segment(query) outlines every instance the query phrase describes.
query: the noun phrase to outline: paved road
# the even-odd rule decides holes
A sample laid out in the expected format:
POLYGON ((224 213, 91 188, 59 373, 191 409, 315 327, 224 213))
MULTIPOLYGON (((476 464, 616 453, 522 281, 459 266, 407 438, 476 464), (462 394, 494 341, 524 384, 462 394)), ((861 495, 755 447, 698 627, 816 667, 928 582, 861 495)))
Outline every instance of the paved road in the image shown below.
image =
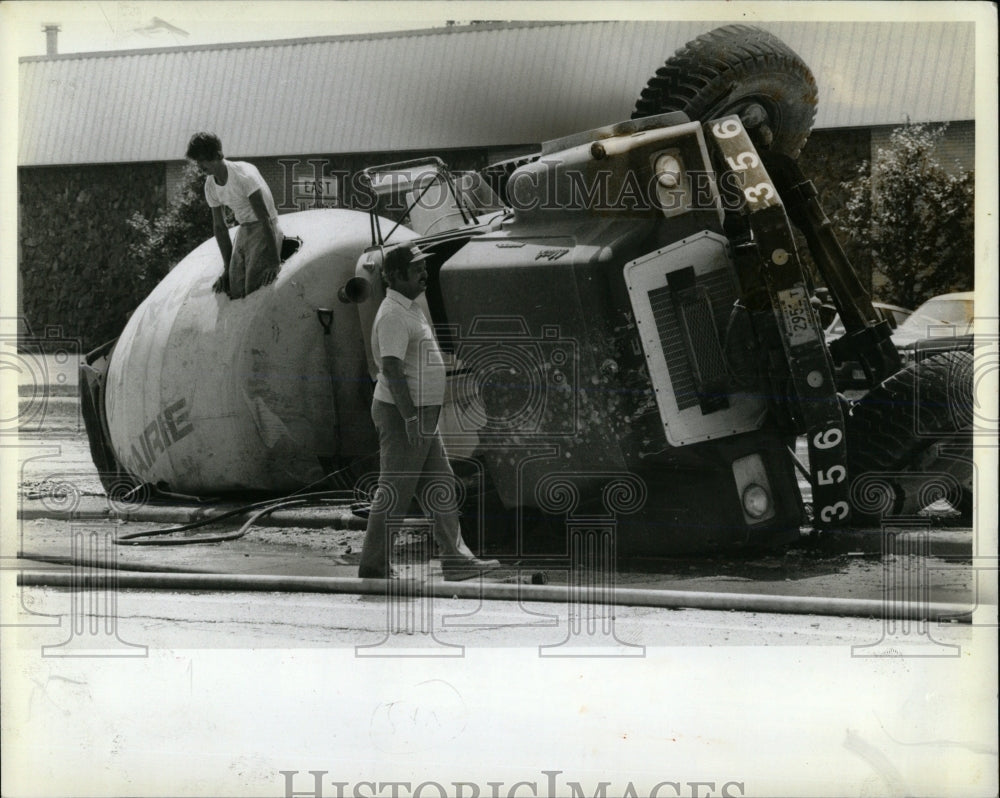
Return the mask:
MULTIPOLYGON (((8 559, 2 572, 4 795, 415 795, 423 795, 504 796, 651 795, 713 795, 996 795, 996 608, 984 607, 972 625, 890 621, 874 618, 439 598, 128 589, 108 592, 16 586, 17 569, 27 567, 72 574, 71 567, 8 559)), ((620 584, 671 589, 878 596, 884 571, 879 557, 799 554, 751 561, 678 561, 655 572, 625 571, 620 584)), ((185 546, 169 555, 177 568, 249 573, 351 572, 358 530, 262 527, 237 545, 185 546)), ((26 437, 22 487, 45 486, 61 474, 82 493, 100 493, 71 400, 49 404, 45 429, 26 437)), ((43 517, 20 523, 18 545, 67 554, 71 522, 43 517)), ((937 598, 971 596, 976 572, 968 561, 936 582, 937 598)), ((162 550, 128 555, 161 566, 168 555, 162 550)))
MULTIPOLYGON (((777 555, 748 557, 674 558, 657 562, 623 562, 618 584, 639 587, 878 598, 885 587, 885 561, 879 557, 881 543, 875 534, 829 551, 817 550, 805 544, 777 555)), ((66 520, 68 512, 77 506, 91 508, 93 517, 108 509, 103 490, 92 463, 77 401, 68 388, 39 405, 30 397, 22 397, 22 409, 30 423, 19 441, 21 510, 33 509, 36 513, 20 522, 18 540, 6 540, 9 549, 64 558, 71 556, 72 530, 81 524, 66 520)), ((279 527, 258 526, 242 540, 220 546, 187 546, 166 548, 120 548, 116 551, 118 566, 183 570, 349 576, 355 567, 363 535, 359 528, 325 528, 322 522, 303 525, 293 518, 279 527)), ((974 595, 996 602, 970 566, 970 530, 951 527, 933 529, 937 551, 919 563, 933 589, 929 601, 972 601, 974 595)), ((87 519, 81 523, 89 531, 100 528, 115 534, 150 530, 175 524, 181 518, 158 524, 133 521, 123 525, 87 519)), ((566 577, 541 565, 555 582, 566 577)), ((233 531, 233 526, 212 531, 233 531)))
POLYGON ((607 795, 650 795, 656 782, 676 782, 680 792, 662 786, 658 795, 718 795, 731 783, 730 795, 987 795, 996 791, 995 681, 989 677, 996 631, 963 625, 888 627, 877 620, 616 607, 610 633, 575 634, 564 606, 447 600, 431 608, 433 634, 386 634, 391 615, 382 597, 126 591, 118 596, 114 625, 90 623, 103 614, 84 602, 74 636, 71 596, 66 590, 29 589, 18 622, 62 624, 9 628, 5 676, 5 758, 13 751, 25 774, 7 795, 288 795, 282 771, 291 771, 297 795, 411 796, 419 782, 446 783, 442 792, 428 786, 420 795, 592 796, 604 780, 607 795), (324 771, 322 793, 315 793, 310 770, 324 771), (538 782, 537 788, 511 789, 517 781, 538 782), (480 785, 457 793, 454 780, 480 785), (380 783, 407 782, 396 794, 380 783), (692 781, 713 783, 691 791, 692 781), (334 782, 351 784, 338 794, 334 782))
POLYGON ((306 648, 342 649, 362 657, 359 647, 379 647, 388 657, 393 650, 434 653, 433 648, 516 648, 536 651, 542 656, 572 651, 582 656, 641 656, 643 646, 702 646, 815 645, 835 647, 841 654, 855 646, 886 651, 893 645, 922 646, 925 654, 940 646, 943 652, 973 641, 973 626, 959 623, 927 623, 925 632, 889 633, 882 619, 644 607, 577 605, 531 601, 516 602, 446 598, 388 597, 384 595, 325 595, 267 592, 223 593, 189 591, 119 590, 113 616, 99 595, 75 604, 70 589, 23 588, 20 623, 62 618, 60 628, 33 628, 25 645, 58 645, 72 639, 70 647, 114 651, 118 643, 106 633, 110 622, 121 640, 159 650, 193 649, 306 648), (71 636, 73 613, 87 618, 79 634, 71 636), (91 632, 89 619, 101 619, 101 633, 91 632))

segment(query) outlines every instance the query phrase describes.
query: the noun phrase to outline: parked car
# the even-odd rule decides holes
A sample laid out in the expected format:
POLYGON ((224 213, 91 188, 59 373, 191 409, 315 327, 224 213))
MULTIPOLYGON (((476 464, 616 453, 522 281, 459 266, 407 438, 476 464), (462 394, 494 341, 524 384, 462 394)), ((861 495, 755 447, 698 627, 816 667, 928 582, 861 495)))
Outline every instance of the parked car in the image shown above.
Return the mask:
POLYGON ((903 357, 904 365, 916 359, 921 359, 932 353, 955 349, 971 349, 974 323, 974 291, 939 295, 928 300, 918 307, 911 316, 896 328, 891 338, 903 357))
POLYGON ((975 291, 962 291, 954 294, 943 294, 929 299, 912 313, 905 323, 899 325, 891 337, 898 348, 923 338, 948 337, 971 334, 975 309, 975 291))
MULTIPOLYGON (((913 311, 898 306, 877 302, 872 303, 880 319, 888 321, 891 327, 895 330, 912 315, 913 311)), ((835 314, 832 320, 825 330, 825 334, 828 339, 838 337, 844 334, 845 328, 838 314, 835 314)))
MULTIPOLYGON (((839 390, 863 389, 869 387, 865 372, 860 363, 852 360, 834 364, 834 379, 839 390)), ((894 332, 911 316, 912 311, 902 307, 873 301, 872 305, 881 320, 887 321, 894 332)), ((825 329, 825 336, 828 343, 844 334, 846 330, 839 316, 834 309, 832 320, 825 329)))

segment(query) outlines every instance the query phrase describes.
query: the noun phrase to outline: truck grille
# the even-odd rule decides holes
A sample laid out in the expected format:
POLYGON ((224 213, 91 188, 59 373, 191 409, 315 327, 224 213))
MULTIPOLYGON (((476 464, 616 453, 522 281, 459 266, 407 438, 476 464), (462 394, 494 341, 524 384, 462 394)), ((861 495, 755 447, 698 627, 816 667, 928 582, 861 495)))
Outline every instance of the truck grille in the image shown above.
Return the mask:
POLYGON ((660 341, 669 372, 678 409, 682 410, 712 402, 713 397, 706 397, 697 386, 725 381, 728 370, 722 344, 731 309, 737 298, 731 274, 725 269, 718 269, 694 278, 693 289, 684 290, 686 297, 683 301, 671 284, 649 291, 648 296, 660 341), (689 356, 688 342, 692 348, 689 356), (692 292, 696 298, 690 299, 692 292))
POLYGON ((624 264, 623 272, 661 422, 669 445, 678 447, 759 429, 766 417, 766 394, 745 378, 744 369, 751 365, 747 353, 739 354, 726 348, 726 334, 739 293, 727 239, 717 233, 705 231, 624 264))

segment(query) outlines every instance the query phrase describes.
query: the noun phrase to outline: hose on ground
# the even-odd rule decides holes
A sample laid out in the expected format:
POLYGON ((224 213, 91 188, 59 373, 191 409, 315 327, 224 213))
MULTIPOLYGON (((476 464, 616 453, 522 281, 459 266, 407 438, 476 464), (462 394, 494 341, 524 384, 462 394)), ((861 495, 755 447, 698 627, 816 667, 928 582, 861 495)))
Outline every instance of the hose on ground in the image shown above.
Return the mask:
POLYGON ((187 591, 191 590, 384 595, 450 599, 529 601, 753 612, 968 623, 972 623, 972 611, 967 605, 922 601, 889 601, 874 599, 727 593, 616 587, 613 591, 566 585, 497 584, 481 580, 464 582, 364 579, 342 577, 195 573, 130 573, 115 571, 76 573, 36 571, 22 571, 17 578, 18 585, 60 587, 78 590, 106 590, 111 583, 118 589, 187 591))
POLYGON ((346 467, 330 473, 286 496, 248 504, 221 513, 172 527, 131 533, 114 538, 114 545, 153 546, 189 545, 230 541, 244 537, 259 519, 277 510, 298 504, 333 502, 340 504, 351 504, 356 498, 355 493, 349 489, 306 492, 315 485, 326 482, 335 484, 351 473, 355 464, 379 456, 375 453, 360 457, 346 467), (248 512, 253 513, 237 531, 208 536, 150 540, 181 532, 188 531, 219 522, 248 512))
POLYGON ((160 546, 211 543, 238 539, 246 535, 259 519, 277 510, 290 506, 310 503, 321 504, 325 502, 336 502, 340 505, 354 497, 346 496, 343 491, 323 491, 313 493, 268 500, 245 505, 214 515, 169 528, 141 531, 117 536, 114 540, 115 545, 156 545, 160 546), (206 536, 169 539, 158 539, 164 536, 195 529, 222 521, 232 517, 246 514, 248 512, 253 513, 236 532, 206 536), (152 541, 148 538, 159 538, 152 541))

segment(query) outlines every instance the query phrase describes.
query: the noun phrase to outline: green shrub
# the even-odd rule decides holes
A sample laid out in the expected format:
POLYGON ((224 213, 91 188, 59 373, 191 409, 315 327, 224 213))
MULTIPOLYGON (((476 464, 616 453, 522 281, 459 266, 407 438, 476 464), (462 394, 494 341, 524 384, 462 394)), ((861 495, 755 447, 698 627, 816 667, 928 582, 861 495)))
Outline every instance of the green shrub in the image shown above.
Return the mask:
POLYGON ((882 300, 913 309, 936 294, 972 289, 974 278, 974 172, 959 169, 949 172, 936 157, 936 147, 948 125, 909 124, 892 131, 888 148, 879 148, 872 163, 862 163, 853 179, 844 183, 849 195, 846 205, 838 217, 840 232, 855 245, 867 250, 878 273, 873 277, 874 293, 882 300))
POLYGON ((213 236, 211 212, 204 198, 204 175, 193 165, 188 165, 185 169, 181 186, 170 200, 165 210, 151 220, 137 211, 129 217, 128 224, 134 235, 129 247, 129 259, 135 266, 134 276, 142 295, 148 294, 165 275, 196 247, 213 236))

